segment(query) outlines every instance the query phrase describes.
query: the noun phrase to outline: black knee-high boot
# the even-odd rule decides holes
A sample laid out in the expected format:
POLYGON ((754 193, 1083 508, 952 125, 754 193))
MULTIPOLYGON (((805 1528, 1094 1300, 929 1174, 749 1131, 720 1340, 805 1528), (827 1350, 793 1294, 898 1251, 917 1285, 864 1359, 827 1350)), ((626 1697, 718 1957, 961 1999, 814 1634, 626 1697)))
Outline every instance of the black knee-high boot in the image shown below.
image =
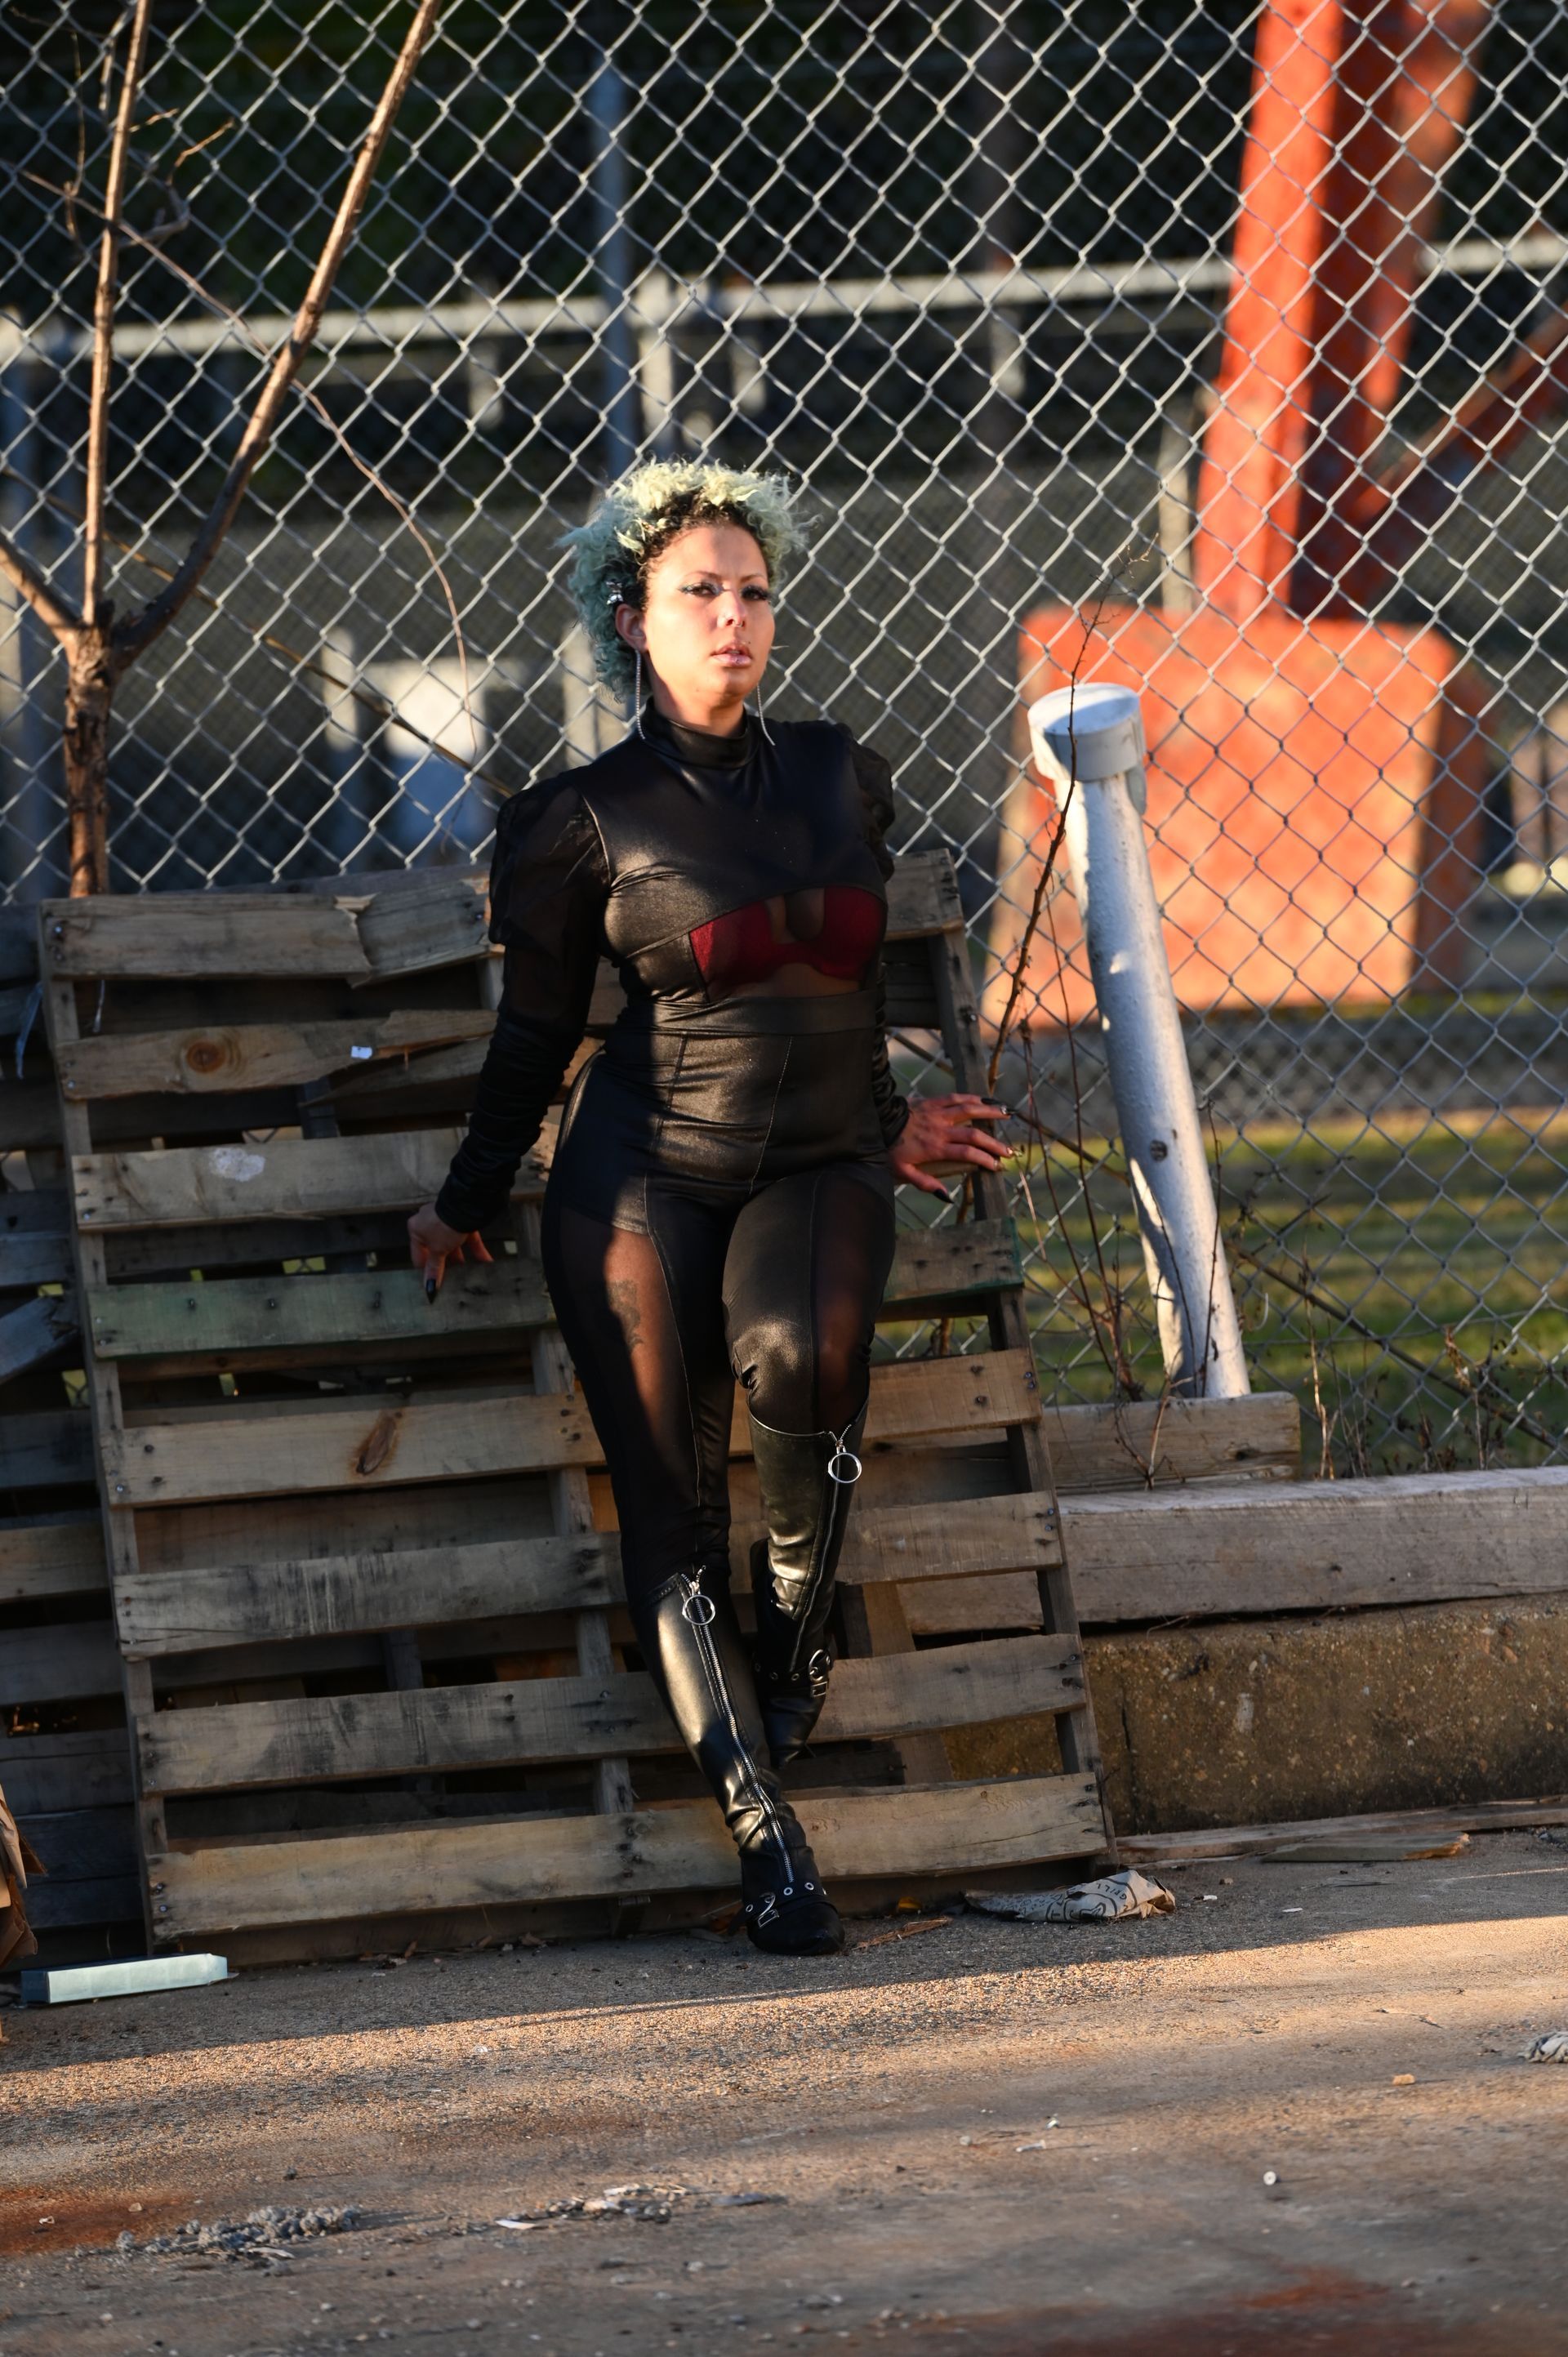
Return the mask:
POLYGON ((730 1596, 728 1566, 694 1566, 632 1609, 644 1662, 659 1685, 676 1726, 719 1803, 740 1857, 745 1921, 757 1946, 776 1953, 825 1955, 843 1947, 843 1932, 838 1913, 826 1895, 807 1839, 767 1762, 756 1689, 730 1596))
POLYGON ((859 1449, 867 1413, 865 1407, 844 1432, 784 1433, 751 1419, 752 1439, 769 1537, 751 1554, 751 1577, 756 1603, 757 1688, 768 1748, 774 1763, 781 1767, 800 1754, 825 1704, 833 1659, 828 1633, 837 1568, 855 1482, 861 1474, 859 1449))

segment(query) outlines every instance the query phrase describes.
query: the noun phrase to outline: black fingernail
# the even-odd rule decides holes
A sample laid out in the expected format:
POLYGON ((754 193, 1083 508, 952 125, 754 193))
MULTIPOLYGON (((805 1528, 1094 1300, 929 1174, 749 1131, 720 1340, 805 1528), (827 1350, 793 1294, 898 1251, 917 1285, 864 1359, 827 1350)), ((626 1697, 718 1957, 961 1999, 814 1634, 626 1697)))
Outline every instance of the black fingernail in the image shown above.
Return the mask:
POLYGON ((432 1275, 425 1278, 424 1290, 427 1300, 434 1302, 437 1292, 437 1284, 435 1278, 432 1275))

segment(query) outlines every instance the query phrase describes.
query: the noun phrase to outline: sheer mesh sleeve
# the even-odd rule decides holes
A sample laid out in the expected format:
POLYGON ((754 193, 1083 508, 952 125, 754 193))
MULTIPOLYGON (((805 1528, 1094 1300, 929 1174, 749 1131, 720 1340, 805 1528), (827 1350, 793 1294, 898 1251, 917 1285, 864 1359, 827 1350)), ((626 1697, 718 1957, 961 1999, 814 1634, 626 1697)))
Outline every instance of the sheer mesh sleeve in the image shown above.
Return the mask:
MULTIPOLYGON (((892 877, 894 860, 885 840, 896 814, 891 769, 880 754, 848 738, 860 795, 865 836, 885 878, 892 877)), ((884 1141, 890 1147, 901 1135, 908 1117, 908 1104, 898 1092, 891 1070, 886 1040, 886 989, 884 960, 879 953, 870 979, 875 1004, 876 1034, 873 1056, 872 1093, 884 1141)))
POLYGON ((468 1131, 435 1202, 439 1218, 464 1233, 482 1226, 504 1208, 520 1162, 537 1138, 546 1111, 585 1031, 602 942, 609 877, 597 829, 570 779, 561 779, 521 794, 499 813, 490 881, 491 938, 504 947, 502 1005, 477 1086, 468 1131))

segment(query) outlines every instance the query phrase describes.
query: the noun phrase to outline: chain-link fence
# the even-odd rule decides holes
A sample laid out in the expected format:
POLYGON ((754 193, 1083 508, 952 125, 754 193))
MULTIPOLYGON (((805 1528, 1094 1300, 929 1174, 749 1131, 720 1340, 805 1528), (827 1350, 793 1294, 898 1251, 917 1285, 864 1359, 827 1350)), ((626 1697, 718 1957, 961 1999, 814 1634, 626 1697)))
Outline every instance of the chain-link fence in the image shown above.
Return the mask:
MULTIPOLYGON (((678 8, 667 0, 452 0, 403 109, 298 398, 203 593, 121 686, 111 773, 113 888, 258 885, 483 853, 497 792, 593 752, 620 730, 569 623, 558 535, 636 452, 701 452, 785 467, 808 486, 814 552, 784 601, 773 697, 785 711, 832 711, 895 762, 906 842, 953 849, 993 1020, 1021 957, 1026 979, 998 1078, 1032 1123, 1020 1202, 1050 1378, 1079 1397, 1160 1383, 1064 866, 1037 892, 1054 820, 1025 763, 1022 700, 1070 676, 1132 680, 1144 695, 1157 873, 1258 1379, 1299 1389, 1325 1470, 1541 1458, 1562 1435, 1568 866, 1568 479, 1552 404, 1564 367, 1551 301, 1568 256, 1568 21, 1553 0, 755 0, 678 8)), ((130 602, 178 559, 299 295, 409 8, 349 0, 179 7, 157 6, 137 115, 111 444, 114 596, 130 602)), ((0 505, 10 538, 67 590, 79 573, 95 233, 127 10, 78 0, 0 16, 9 251, 0 336, 0 505)), ((19 606, 0 645, 0 874, 16 899, 62 888, 61 662, 19 606)))

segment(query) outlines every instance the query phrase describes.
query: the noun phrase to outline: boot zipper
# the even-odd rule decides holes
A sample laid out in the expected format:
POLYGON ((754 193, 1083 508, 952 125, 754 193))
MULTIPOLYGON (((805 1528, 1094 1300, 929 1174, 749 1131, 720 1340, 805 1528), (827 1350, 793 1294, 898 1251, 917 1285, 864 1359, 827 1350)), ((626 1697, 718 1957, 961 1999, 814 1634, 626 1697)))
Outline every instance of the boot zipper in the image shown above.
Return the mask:
POLYGON ((782 1861, 786 1887, 793 1884, 794 1870, 782 1824, 772 1801, 761 1784, 739 1724, 710 1630, 715 1609, 702 1588, 700 1577, 683 1578, 682 1616, 693 1629, 714 1698, 725 1717, 737 1758, 742 1763, 743 1780, 753 1796, 760 1816, 775 1842, 782 1861), (708 1608, 705 1619, 692 1610, 694 1602, 708 1608))
POLYGON ((802 1674, 801 1650, 813 1612, 823 1564, 828 1558, 841 1526, 841 1517, 847 1517, 849 1500, 846 1494, 860 1479, 864 1469, 861 1458, 845 1446, 854 1424, 837 1435, 828 1428, 824 1436, 833 1444, 825 1471, 826 1490, 824 1516, 796 1627, 797 1633, 789 1653, 786 1673, 792 1680, 802 1674), (841 1474, 833 1468, 844 1462, 854 1469, 841 1474))

